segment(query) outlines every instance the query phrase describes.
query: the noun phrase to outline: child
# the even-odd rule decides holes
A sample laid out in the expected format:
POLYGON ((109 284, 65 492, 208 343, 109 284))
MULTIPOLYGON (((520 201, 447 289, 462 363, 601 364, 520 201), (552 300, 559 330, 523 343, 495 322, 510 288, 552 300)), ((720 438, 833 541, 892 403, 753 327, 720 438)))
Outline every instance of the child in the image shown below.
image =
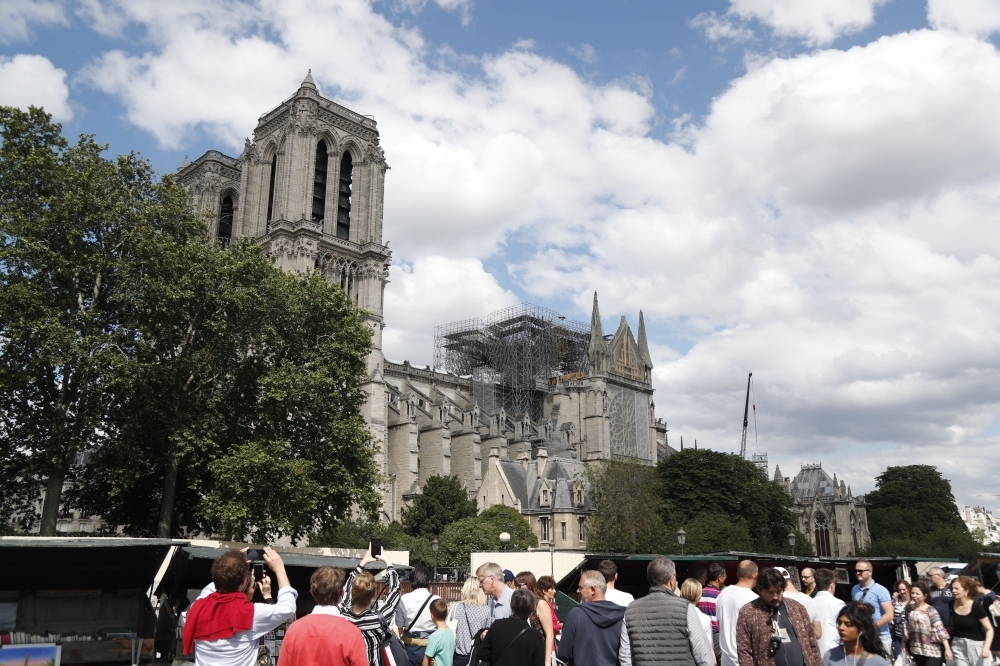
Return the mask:
POLYGON ((423 661, 421 666, 453 666, 453 660, 455 648, 455 634, 448 626, 446 622, 448 610, 446 602, 439 598, 431 602, 429 607, 431 615, 437 628, 429 637, 423 661))

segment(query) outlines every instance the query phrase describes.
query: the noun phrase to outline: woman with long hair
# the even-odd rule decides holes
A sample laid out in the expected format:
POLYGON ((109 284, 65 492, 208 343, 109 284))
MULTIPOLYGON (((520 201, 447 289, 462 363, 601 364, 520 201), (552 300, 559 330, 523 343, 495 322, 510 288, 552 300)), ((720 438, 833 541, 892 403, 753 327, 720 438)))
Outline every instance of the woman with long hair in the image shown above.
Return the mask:
POLYGON ((450 610, 450 620, 456 624, 455 630, 456 636, 455 651, 453 666, 466 666, 469 662, 473 642, 476 635, 479 631, 489 626, 490 615, 486 597, 480 586, 477 576, 469 576, 463 585, 460 602, 454 604, 450 610))
POLYGON ((400 582, 398 573, 384 555, 372 556, 370 547, 356 569, 350 572, 345 583, 346 592, 340 606, 341 615, 359 628, 365 641, 370 664, 379 664, 379 647, 388 634, 400 599, 400 582), (388 590, 385 601, 377 601, 375 597, 377 586, 373 574, 364 570, 365 565, 376 560, 386 563, 385 580, 388 590))
POLYGON ((546 654, 550 654, 555 648, 551 608, 544 598, 543 592, 539 587, 535 577, 531 572, 525 571, 515 575, 515 587, 519 589, 526 589, 533 594, 536 600, 535 613, 530 616, 531 625, 544 635, 545 641, 546 654))
POLYGON ((980 586, 976 580, 969 577, 961 576, 952 581, 951 586, 953 597, 949 627, 956 666, 980 666, 991 663, 990 649, 994 633, 993 626, 981 604, 976 602, 975 597, 980 586))
POLYGON ((823 666, 889 666, 891 657, 887 652, 874 623, 872 607, 863 602, 852 602, 845 605, 838 614, 837 623, 841 644, 829 650, 823 657, 823 666))
POLYGON ((554 577, 545 575, 538 578, 538 587, 542 590, 543 598, 550 607, 552 613, 553 629, 553 634, 558 634, 562 628, 562 624, 557 615, 557 607, 555 602, 557 582, 554 577))
POLYGON ((930 591, 926 583, 919 581, 910 585, 911 605, 905 614, 903 625, 903 651, 911 656, 916 666, 941 666, 943 656, 949 663, 953 658, 949 642, 949 636, 936 609, 929 604, 930 591))
POLYGON ((891 627, 891 632, 893 651, 892 655, 894 659, 899 656, 903 649, 905 617, 911 601, 909 592, 910 588, 910 582, 900 579, 893 586, 893 603, 894 615, 891 627))
MULTIPOLYGON (((690 602, 697 608, 698 604, 701 599, 703 587, 699 581, 693 578, 687 578, 680 587, 680 596, 690 602)), ((709 646, 713 645, 713 635, 711 618, 704 613, 698 611, 697 615, 699 620, 706 635, 706 639, 709 646)), ((713 665, 717 663, 713 649, 712 654, 713 665)))

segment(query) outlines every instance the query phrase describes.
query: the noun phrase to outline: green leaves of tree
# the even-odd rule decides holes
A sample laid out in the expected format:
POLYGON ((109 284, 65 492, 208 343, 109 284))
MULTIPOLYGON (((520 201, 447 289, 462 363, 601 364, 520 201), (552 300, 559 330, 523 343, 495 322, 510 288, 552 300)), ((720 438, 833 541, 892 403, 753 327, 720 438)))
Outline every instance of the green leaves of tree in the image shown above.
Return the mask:
POLYGON ((457 476, 442 476, 436 475, 428 478, 421 493, 415 497, 411 506, 402 508, 402 524, 407 533, 413 536, 439 536, 447 526, 459 520, 477 516, 476 502, 468 498, 468 493, 457 476))
POLYGON ((148 164, 133 155, 105 161, 102 148, 86 136, 69 148, 46 114, 0 108, 0 366, 0 518, 30 526, 40 484, 48 484, 42 527, 53 532, 64 479, 73 471, 78 486, 67 496, 79 507, 131 535, 210 533, 264 542, 285 534, 296 539, 315 527, 336 524, 354 504, 373 512, 378 502, 373 446, 360 412, 367 397, 362 387, 371 340, 363 315, 340 290, 313 276, 286 274, 274 266, 253 240, 245 239, 226 252, 207 239, 205 220, 194 216, 186 190, 169 177, 157 182, 148 164), (90 451, 90 465, 71 471, 75 452, 90 451))

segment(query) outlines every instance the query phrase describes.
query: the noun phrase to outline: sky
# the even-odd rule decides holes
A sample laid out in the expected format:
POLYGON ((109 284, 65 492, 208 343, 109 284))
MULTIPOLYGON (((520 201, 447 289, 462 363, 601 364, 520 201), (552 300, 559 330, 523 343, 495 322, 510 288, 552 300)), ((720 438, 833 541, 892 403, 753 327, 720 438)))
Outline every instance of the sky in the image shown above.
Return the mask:
POLYGON ((747 373, 755 373, 749 451, 766 452, 787 477, 816 462, 863 494, 888 465, 932 464, 951 480, 958 502, 1000 508, 1000 375, 1000 4, 992 0, 383 0, 0 0, 0 105, 43 105, 71 135, 94 132, 113 154, 137 150, 164 174, 211 148, 238 156, 258 117, 292 94, 310 68, 323 94, 376 119, 388 163, 384 235, 394 253, 385 305, 384 352, 389 359, 431 364, 434 326, 529 301, 586 322, 597 290, 606 332, 624 315, 634 328, 643 310, 653 358, 656 414, 669 423, 671 443, 738 451, 747 373))

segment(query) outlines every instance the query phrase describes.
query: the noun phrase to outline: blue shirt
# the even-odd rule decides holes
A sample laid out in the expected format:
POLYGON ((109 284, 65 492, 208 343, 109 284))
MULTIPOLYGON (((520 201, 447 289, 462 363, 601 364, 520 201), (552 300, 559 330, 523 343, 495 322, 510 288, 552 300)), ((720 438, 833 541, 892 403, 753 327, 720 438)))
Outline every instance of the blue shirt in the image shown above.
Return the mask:
MULTIPOLYGON (((883 615, 883 612, 881 604, 887 602, 891 604, 892 600, 890 593, 885 587, 873 581, 869 587, 862 589, 859 583, 853 587, 851 594, 852 601, 862 601, 874 609, 873 615, 873 619, 876 624, 883 615)), ((889 636, 891 622, 884 625, 880 628, 880 633, 889 636)))
POLYGON ((489 600, 490 618, 490 625, 494 620, 505 619, 511 617, 510 603, 514 590, 505 586, 505 589, 498 601, 491 596, 489 600))

